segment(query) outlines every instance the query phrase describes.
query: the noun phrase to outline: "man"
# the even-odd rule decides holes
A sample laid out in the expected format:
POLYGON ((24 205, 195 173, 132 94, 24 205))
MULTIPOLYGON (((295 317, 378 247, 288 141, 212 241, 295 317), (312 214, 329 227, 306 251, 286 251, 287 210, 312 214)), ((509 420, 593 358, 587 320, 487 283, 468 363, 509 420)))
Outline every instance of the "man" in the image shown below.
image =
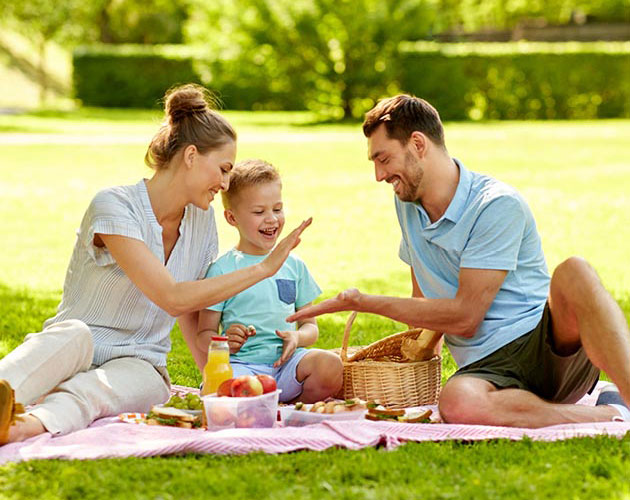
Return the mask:
POLYGON ((396 195, 395 203, 402 234, 399 257, 411 266, 412 299, 367 295, 354 288, 290 316, 288 322, 335 311, 354 310, 379 314, 407 324, 445 333, 445 340, 459 368, 441 391, 439 410, 446 422, 525 427, 539 427, 570 422, 630 420, 630 335, 623 313, 602 285, 591 265, 575 256, 558 265, 550 279, 536 225, 528 206, 514 189, 494 179, 468 171, 462 163, 449 156, 438 112, 423 99, 401 95, 381 101, 367 115, 362 129, 368 140, 368 156, 375 166, 376 180, 391 184, 396 195), (607 387, 594 407, 573 404, 596 385, 601 368, 616 383, 607 387))

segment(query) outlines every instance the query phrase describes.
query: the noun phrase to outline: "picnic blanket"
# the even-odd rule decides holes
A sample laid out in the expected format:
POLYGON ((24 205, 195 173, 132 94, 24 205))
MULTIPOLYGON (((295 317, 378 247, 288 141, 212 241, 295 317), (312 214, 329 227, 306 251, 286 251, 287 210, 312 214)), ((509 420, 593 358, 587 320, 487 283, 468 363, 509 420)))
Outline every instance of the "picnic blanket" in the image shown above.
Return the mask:
MULTIPOLYGON (((474 425, 459 425, 439 423, 425 424, 412 424, 366 421, 328 421, 309 426, 307 432, 301 427, 277 427, 269 429, 230 429, 214 432, 125 423, 113 416, 95 421, 89 428, 59 437, 53 437, 47 433, 20 443, 13 443, 0 447, 0 464, 35 459, 97 459, 101 458, 142 457, 187 453, 242 454, 258 451, 269 453, 282 453, 300 450, 322 450, 332 447, 355 449, 376 446, 392 449, 407 442, 455 440, 472 441, 494 439, 520 440, 524 438, 535 440, 550 441, 589 436, 604 435, 621 437, 630 431, 630 422, 607 422, 559 425, 536 429, 516 428, 474 425)), ((580 404, 594 404, 598 388, 593 394, 584 398, 580 404)), ((174 386, 173 391, 194 391, 189 388, 174 386)))

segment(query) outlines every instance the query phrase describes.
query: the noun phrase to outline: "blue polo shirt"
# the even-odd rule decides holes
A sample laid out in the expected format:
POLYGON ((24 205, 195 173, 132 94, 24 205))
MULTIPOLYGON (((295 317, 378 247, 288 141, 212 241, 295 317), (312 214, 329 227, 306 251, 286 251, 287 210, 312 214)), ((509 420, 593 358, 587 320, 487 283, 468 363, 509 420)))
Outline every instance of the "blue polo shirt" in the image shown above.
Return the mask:
POLYGON ((420 203, 404 202, 395 197, 396 209, 402 233, 399 255, 402 260, 412 267, 419 287, 426 298, 454 298, 457 292, 460 268, 492 269, 509 271, 477 332, 472 338, 446 334, 445 341, 457 365, 462 367, 481 359, 535 328, 542 316, 548 294, 550 279, 534 218, 527 204, 515 189, 491 177, 468 171, 461 162, 456 161, 460 172, 458 187, 446 211, 440 219, 432 223, 420 203))

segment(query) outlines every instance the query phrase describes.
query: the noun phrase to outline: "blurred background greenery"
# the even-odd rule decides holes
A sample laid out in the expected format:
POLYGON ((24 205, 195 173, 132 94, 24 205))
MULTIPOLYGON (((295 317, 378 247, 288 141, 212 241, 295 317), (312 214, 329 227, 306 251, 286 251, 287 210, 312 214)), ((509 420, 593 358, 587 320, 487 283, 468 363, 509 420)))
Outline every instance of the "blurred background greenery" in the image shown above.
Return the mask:
POLYGON ((310 110, 321 120, 359 119, 380 97, 403 91, 419 95, 434 103, 446 120, 531 119, 630 117, 630 0, 104 0, 0 0, 0 108, 97 106, 112 107, 155 108, 166 89, 176 83, 196 81, 219 93, 227 108, 245 110, 310 110))

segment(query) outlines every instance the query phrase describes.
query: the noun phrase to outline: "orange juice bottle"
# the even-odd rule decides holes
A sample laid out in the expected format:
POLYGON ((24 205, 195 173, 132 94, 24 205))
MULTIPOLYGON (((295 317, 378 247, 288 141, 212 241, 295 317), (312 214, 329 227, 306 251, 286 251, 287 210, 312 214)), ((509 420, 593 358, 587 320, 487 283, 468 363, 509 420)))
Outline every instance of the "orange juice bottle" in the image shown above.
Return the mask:
POLYGON ((207 395, 216 392, 220 384, 226 380, 232 378, 233 372, 232 368, 229 362, 229 349, 227 337, 217 336, 213 336, 211 342, 208 353, 208 360, 204 368, 203 375, 203 384, 202 395, 207 395))

